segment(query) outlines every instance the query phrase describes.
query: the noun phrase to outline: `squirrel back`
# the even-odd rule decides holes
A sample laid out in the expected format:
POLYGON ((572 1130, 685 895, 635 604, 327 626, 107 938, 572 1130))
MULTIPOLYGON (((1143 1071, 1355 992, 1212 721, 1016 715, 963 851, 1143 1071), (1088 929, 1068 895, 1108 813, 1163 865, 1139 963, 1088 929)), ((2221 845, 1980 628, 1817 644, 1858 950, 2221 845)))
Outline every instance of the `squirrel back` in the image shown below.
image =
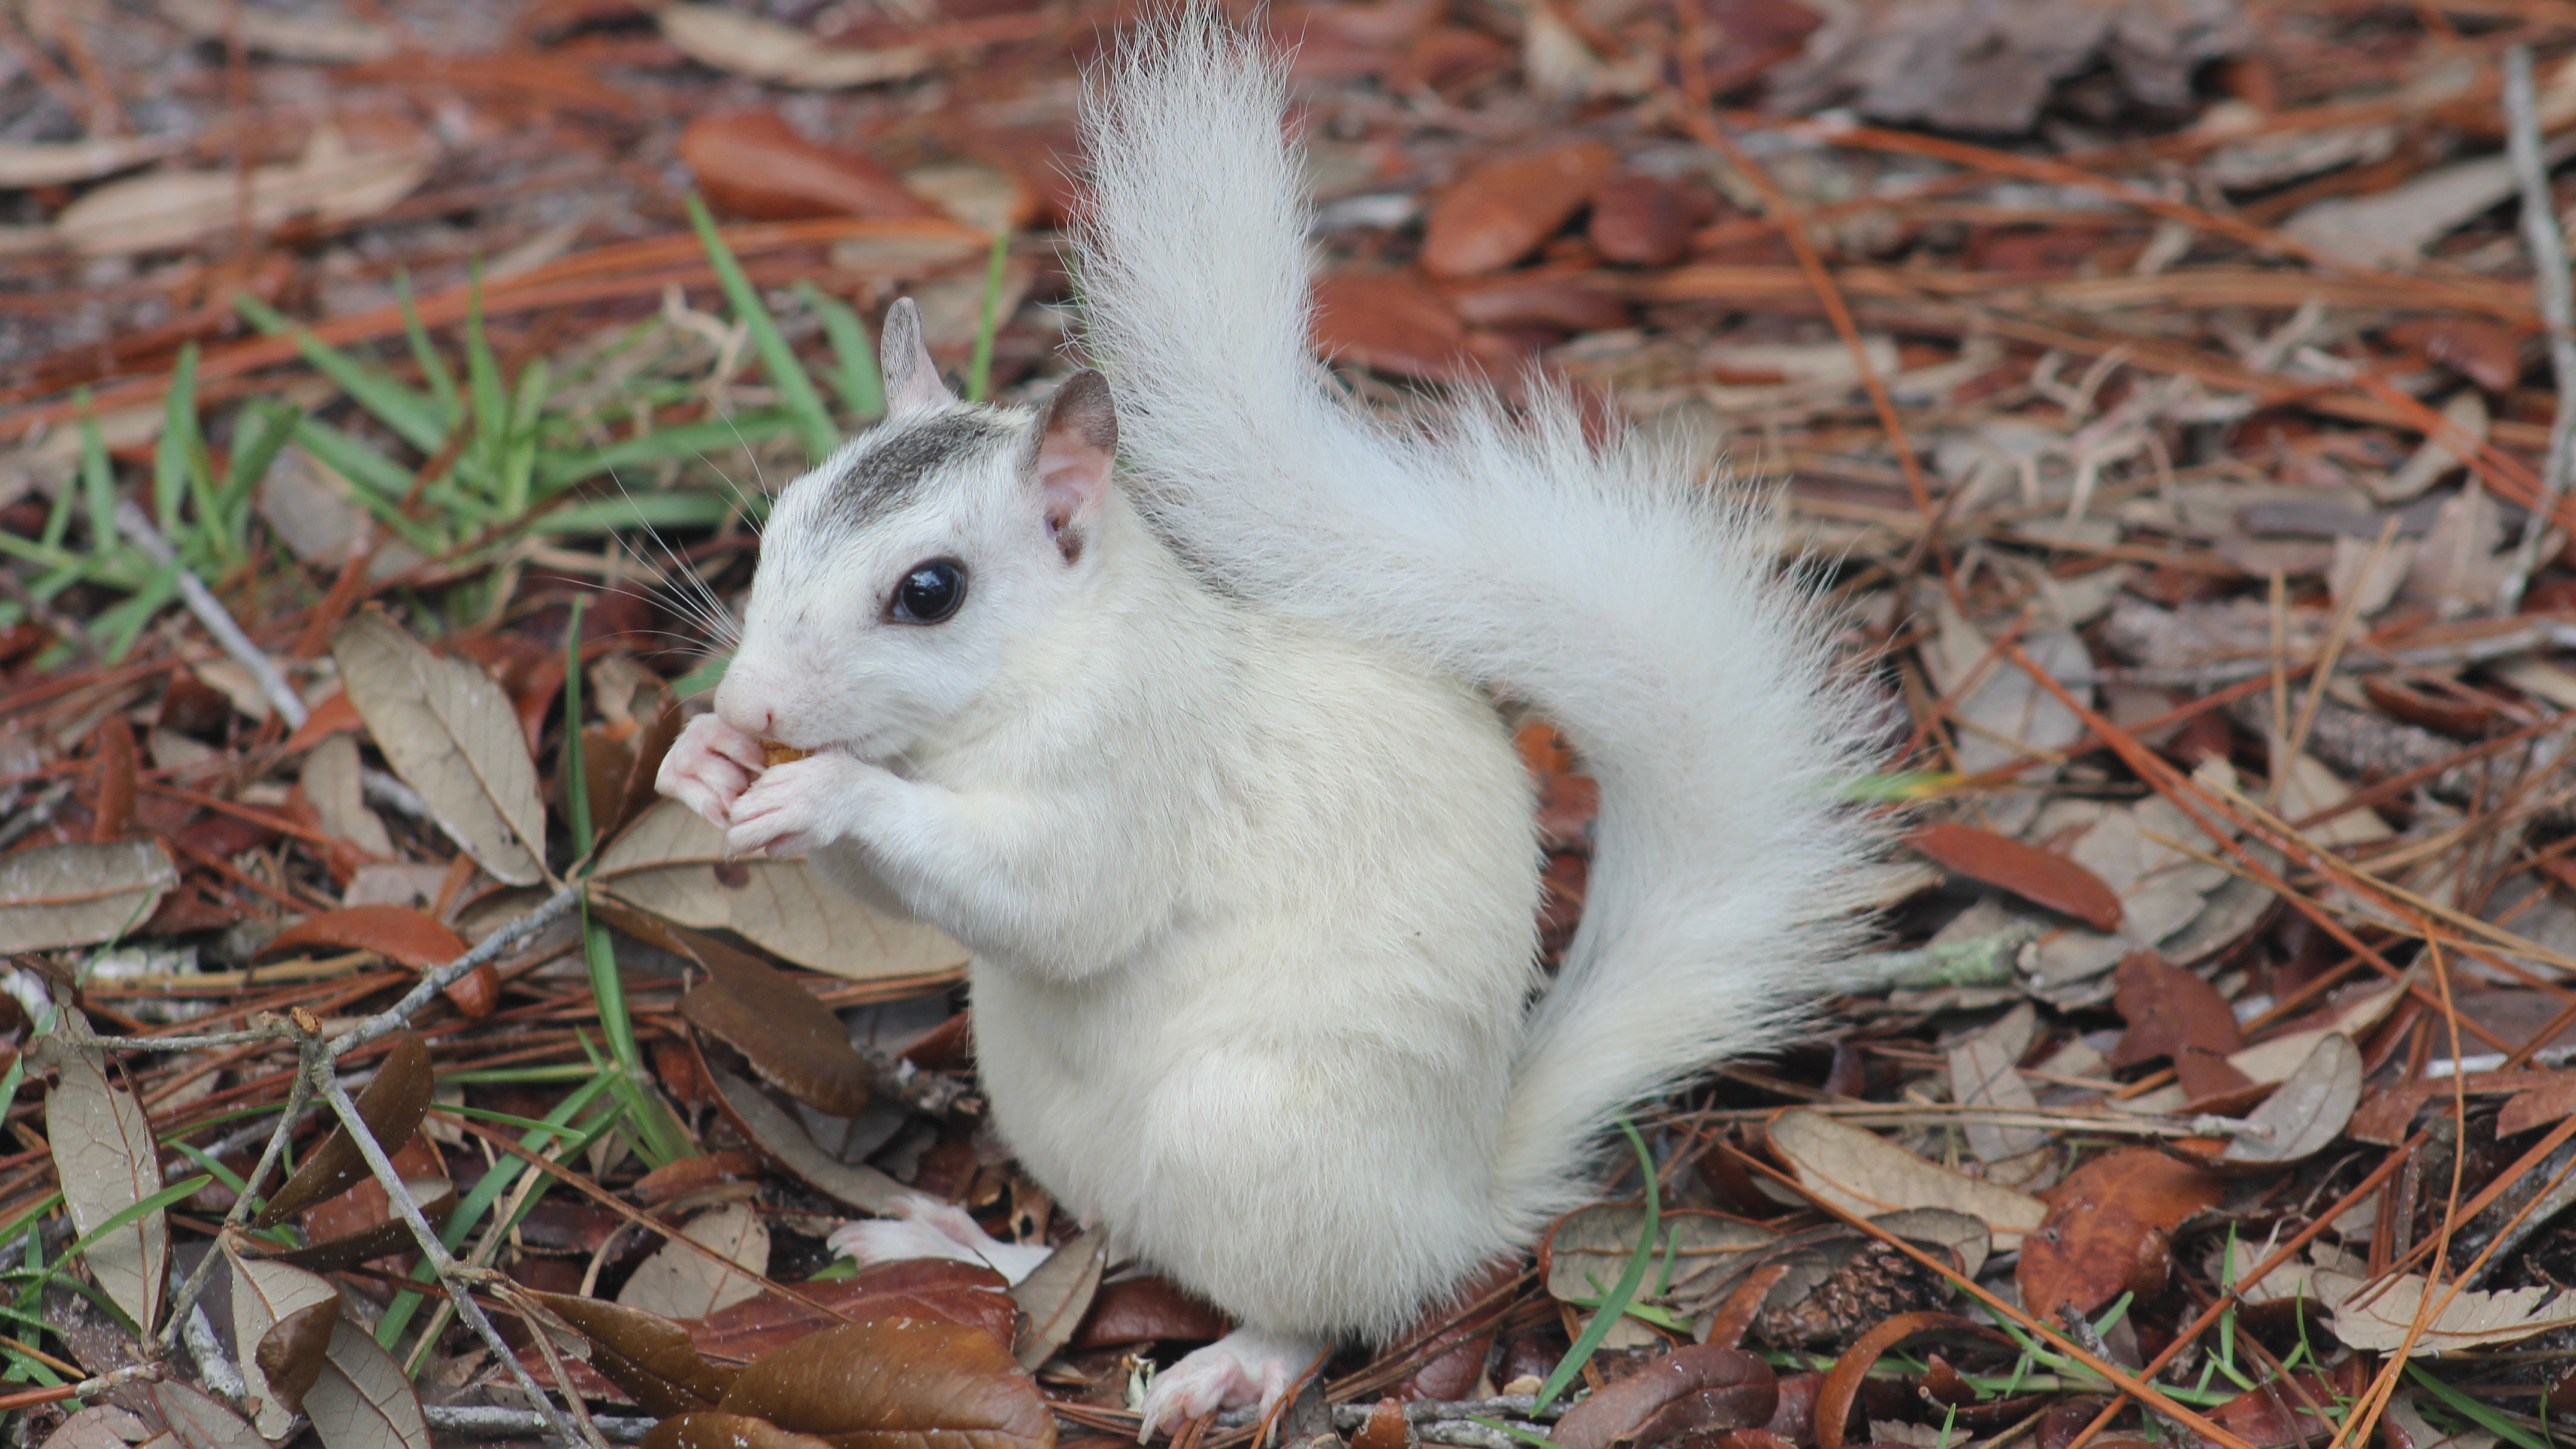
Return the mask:
POLYGON ((1585 912, 1559 975, 1524 1021, 1492 1190, 1497 1231, 1521 1242, 1588 1197, 1605 1127, 1717 1059, 1774 1046, 1810 1002, 1843 982, 1880 835, 1834 788, 1872 766, 1859 693, 1836 675, 1812 589, 1777 570, 1759 526, 1761 498, 1729 493, 1632 432, 1594 443, 1570 394, 1540 382, 1519 416, 1475 389, 1408 430, 1363 417, 1309 359, 1312 261, 1303 168, 1283 129, 1285 73, 1276 55, 1195 4, 1141 31, 1092 81, 1085 112, 1093 206, 1076 244, 1091 355, 1111 377, 1132 496, 1178 552, 1244 598, 1375 643, 1496 692, 1565 730, 1602 788, 1585 912))

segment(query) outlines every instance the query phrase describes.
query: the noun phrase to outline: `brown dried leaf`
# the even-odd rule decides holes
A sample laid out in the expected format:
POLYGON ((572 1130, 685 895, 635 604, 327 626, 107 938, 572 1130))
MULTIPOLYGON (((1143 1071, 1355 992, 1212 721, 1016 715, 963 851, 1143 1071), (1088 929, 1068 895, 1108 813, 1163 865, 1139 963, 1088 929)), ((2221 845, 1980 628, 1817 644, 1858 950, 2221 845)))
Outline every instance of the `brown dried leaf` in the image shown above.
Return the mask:
POLYGON ((2248 1119, 2257 1127, 2271 1129, 2268 1138, 2251 1132, 2233 1138, 2220 1160, 2239 1163, 2275 1163, 2296 1161, 2323 1149, 2341 1134, 2359 1104, 2364 1068, 2359 1050, 2347 1035, 2329 1034, 2317 1041, 2309 1056, 2248 1119))
POLYGON ((1060 1350, 1083 1322, 1100 1287, 1109 1256, 1109 1241, 1105 1228, 1093 1227, 1055 1249, 1046 1260, 1011 1288, 1011 1297, 1026 1316, 1013 1344, 1014 1357, 1025 1367, 1034 1370, 1060 1350))
POLYGON ((821 1309, 773 1293, 723 1310, 692 1326, 692 1338, 701 1353, 720 1359, 756 1361, 839 1321, 821 1310, 830 1309, 848 1319, 907 1319, 945 1323, 980 1331, 1003 1343, 1015 1337, 1021 1316, 1001 1275, 987 1266, 939 1258, 871 1265, 847 1281, 798 1284, 798 1292, 821 1309))
POLYGON ((1438 198, 1428 219, 1421 256, 1424 269, 1437 278, 1465 277, 1502 268, 1525 255, 1554 232, 1591 198, 1617 165, 1616 154, 1596 142, 1568 142, 1534 154, 1487 163, 1467 175, 1438 198))
POLYGON ((1409 273, 1346 273, 1318 278, 1315 284, 1314 342, 1318 352, 1376 369, 1435 381, 1464 380, 1476 371, 1466 352, 1464 324, 1446 297, 1409 273))
POLYGON ((667 1418, 649 1430, 640 1442, 644 1449, 838 1449, 832 1441, 779 1428, 765 1419, 728 1413, 694 1412, 667 1418))
POLYGON ((352 619, 333 636, 332 649, 350 698, 395 773, 424 797, 441 829, 496 879, 512 885, 534 885, 543 880, 544 812, 524 732, 507 696, 483 668, 469 660, 434 655, 385 615, 371 610, 352 619))
POLYGON ((168 850, 157 839, 137 838, 102 844, 83 842, 36 846, 0 857, 0 954, 28 953, 97 943, 127 933, 149 919, 180 880, 168 850))
POLYGON ((1103 1284, 1071 1344, 1076 1350, 1156 1341, 1208 1341, 1222 1336, 1230 1327, 1221 1313, 1168 1280, 1152 1276, 1137 1276, 1103 1284))
POLYGON ((714 1252, 713 1258, 680 1242, 666 1242, 638 1267, 617 1296, 619 1305, 672 1318, 697 1319, 760 1294, 759 1278, 767 1273, 770 1245, 768 1229, 751 1206, 736 1201, 696 1217, 682 1229, 683 1237, 714 1252))
POLYGON ((173 1449, 269 1449, 268 1443, 239 1414, 188 1384, 164 1381, 150 1384, 147 1395, 167 1423, 173 1449))
MULTIPOLYGON (((362 1229, 310 1243, 305 1247, 273 1254, 274 1260, 323 1273, 343 1271, 373 1260, 412 1249, 417 1244, 406 1220, 388 1212, 382 1219, 362 1229)), ((454 1183, 444 1177, 406 1177, 403 1184, 432 1226, 442 1226, 458 1200, 454 1183)), ((390 1208, 380 1191, 375 1195, 379 1208, 390 1208)), ((404 1166, 398 1159, 394 1165, 400 1170, 404 1166)))
POLYGON ((681 997, 680 1012, 694 1025, 740 1051, 761 1078, 831 1117, 850 1117, 867 1107, 871 1076, 865 1062, 851 1046, 839 1018, 805 990, 769 964, 698 933, 673 930, 662 933, 708 969, 712 978, 681 997))
POLYGON ((2105 933, 2118 930, 2123 915, 2119 897, 2088 869, 2074 861, 1989 830, 1957 822, 1938 822, 1919 828, 1907 837, 1907 844, 1950 871, 2003 888, 2037 904, 2072 916, 2105 933))
POLYGON ((792 1431, 822 1436, 844 1449, 1053 1449, 1055 1420, 1035 1381, 990 1334, 974 1328, 899 1318, 852 1323, 811 1335, 745 1368, 720 1406, 724 1412, 753 1415, 792 1431))
MULTIPOLYGON (((435 1085, 429 1050, 416 1032, 398 1032, 376 1075, 356 1099, 357 1113, 379 1143, 403 1143, 417 1130, 434 1092, 435 1085)), ((368 1175, 370 1169, 344 1125, 336 1128, 271 1198, 254 1222, 266 1228, 344 1191, 368 1175)))
MULTIPOLYGON (((83 1236, 164 1188, 157 1144, 148 1119, 132 1093, 110 1082, 102 1050, 74 1047, 59 1034, 38 1037, 33 1048, 39 1061, 60 1073, 45 1101, 45 1127, 66 1207, 75 1229, 83 1236)), ((98 1286, 147 1334, 156 1329, 166 1287, 168 1244, 165 1214, 156 1210, 99 1237, 82 1254, 98 1286)), ((67 1006, 62 1021, 86 1036, 88 1024, 67 1006)))
POLYGON ((804 860, 733 861, 724 847, 724 833, 675 800, 662 800, 642 813, 602 850, 592 878, 620 899, 659 917, 701 930, 727 929, 794 963, 848 979, 868 980, 910 976, 945 977, 960 973, 969 953, 937 928, 876 913, 816 875, 804 860))
POLYGON ((1564 1449, 1609 1449, 1617 1443, 1660 1444, 1690 1432, 1767 1425, 1777 1405, 1777 1379, 1770 1365, 1756 1354, 1733 1348, 1691 1344, 1650 1362, 1645 1368, 1611 1383, 1568 1410, 1549 1436, 1564 1449))
POLYGON ((2519 1094, 2508 1100, 2500 1110, 2496 1122, 2496 1132, 2499 1137, 2511 1136, 2576 1115, 2576 1074, 2572 1074, 2559 1082, 2519 1094))
POLYGON ((664 38, 683 53, 711 67, 786 85, 814 89, 834 89, 884 83, 918 74, 932 66, 936 53, 925 47, 844 48, 826 44, 810 33, 757 16, 709 4, 677 3, 661 6, 656 13, 664 38))
POLYGON ((1769 1132, 1770 1151, 1810 1192, 1855 1214, 1868 1216, 1899 1207, 1944 1208, 1981 1219, 1993 1230, 1996 1251, 2015 1251, 2025 1234, 2044 1222, 2047 1206, 2035 1197, 1939 1167, 1867 1131, 1805 1109, 1791 1109, 1772 1122, 1769 1132))
MULTIPOLYGON (((232 1270, 231 1299, 235 1343, 258 1345, 277 1322, 315 1305, 338 1302, 338 1291, 321 1275, 283 1262, 244 1258, 237 1238, 227 1236, 223 1242, 232 1270)), ((247 1355, 241 1363, 255 1424, 265 1437, 282 1439, 294 1417, 259 1368, 255 1355, 247 1355)))
POLYGON ((0 187, 16 189, 65 185, 96 179, 184 148, 185 137, 110 137, 67 142, 36 143, 32 142, 0 143, 0 187))
POLYGON ((714 111, 691 122, 679 140, 679 152, 713 205, 722 210, 763 221, 849 216, 933 216, 939 211, 907 189, 894 172, 867 155, 809 142, 771 108, 714 111))
MULTIPOLYGON (((2499 1291, 2461 1290, 2429 1318, 2409 1353, 2423 1355, 2518 1341, 2549 1330, 2576 1326, 2576 1289, 2554 1293, 2546 1285, 2499 1291)), ((2416 1319, 2426 1314, 2428 1291, 2435 1302, 2451 1294, 2452 1282, 2434 1288, 2422 1274, 2405 1274, 2379 1285, 2320 1269, 2315 1279, 2320 1296, 2331 1305, 2334 1334, 2349 1347, 2370 1352, 2394 1353, 2406 1344, 2416 1319)))
MULTIPOLYGON (((424 973, 444 966, 471 949, 463 937, 424 912, 402 905, 366 904, 320 912, 285 928, 254 959, 273 959, 305 947, 322 946, 370 950, 424 973)), ((470 1018, 488 1016, 498 1003, 498 972, 487 964, 450 985, 444 993, 470 1018)))
POLYGON ((592 1366, 654 1415, 670 1416, 712 1409, 720 1401, 739 1371, 710 1363, 699 1352, 686 1328, 670 1319, 632 1307, 584 1297, 538 1292, 532 1296, 581 1332, 593 1344, 592 1366))
POLYGON ((1597 251, 1610 262, 1649 267, 1668 267, 1688 257, 1695 229, 1715 215, 1713 199, 1703 188, 1625 173, 1605 182, 1593 197, 1588 233, 1597 251))
POLYGON ((803 1125, 754 1086, 729 1072, 710 1073, 726 1115, 752 1145, 819 1190, 873 1215, 885 1215, 910 1191, 901 1183, 872 1167, 844 1163, 815 1145, 803 1125))
POLYGON ((2451 368, 2489 392, 2501 394, 2510 390, 2521 374, 2520 337, 2513 331, 2497 323, 2464 317, 2447 316, 2411 319, 2392 325, 2385 334, 2386 340, 2394 346, 2419 352, 2432 361, 2451 368))
POLYGON ((276 1321, 257 1343, 253 1361, 281 1403, 301 1413, 305 1398, 323 1371, 334 1332, 342 1318, 342 1302, 335 1296, 327 1301, 312 1304, 276 1321))
POLYGON ((128 831, 135 803, 137 754, 131 723, 122 715, 112 713, 102 719, 94 733, 95 754, 93 764, 96 780, 91 841, 103 844, 121 839, 128 831))
POLYGON ((366 1331, 343 1319, 335 1325, 321 1374, 304 1396, 304 1411, 327 1449, 433 1449, 419 1398, 397 1362, 366 1331))
POLYGON ((2197 1212, 2218 1206, 2224 1186, 2216 1176, 2150 1149, 2117 1150, 2084 1164, 2048 1194, 2048 1218, 2024 1239, 2016 1276, 2026 1308, 2046 1322, 2056 1322, 2060 1306, 2071 1306, 2089 1315, 2126 1290, 2147 1298, 2163 1288, 2172 1263, 2168 1233, 2197 1212))
POLYGON ((2116 971, 2115 1007, 2129 1026, 2108 1061, 2115 1067, 2133 1066, 2160 1057, 2177 1057, 2188 1047, 2225 1057, 2242 1047, 2242 1032, 2224 997, 2212 985, 2188 971, 2170 965, 2154 952, 2138 951, 2123 958, 2116 971))

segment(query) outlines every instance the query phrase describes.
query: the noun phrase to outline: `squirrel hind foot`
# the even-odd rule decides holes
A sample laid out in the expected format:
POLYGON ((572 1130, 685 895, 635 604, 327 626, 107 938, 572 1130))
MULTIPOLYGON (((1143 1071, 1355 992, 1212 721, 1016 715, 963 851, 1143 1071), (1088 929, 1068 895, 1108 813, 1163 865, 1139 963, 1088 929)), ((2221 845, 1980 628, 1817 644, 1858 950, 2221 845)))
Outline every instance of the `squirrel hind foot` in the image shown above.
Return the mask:
POLYGON ((1173 1425, 1230 1408, 1258 1405, 1266 1416, 1328 1349, 1326 1342, 1240 1328, 1215 1342, 1195 1350, 1155 1376, 1144 1397, 1138 1442, 1145 1443, 1160 1425, 1173 1425))

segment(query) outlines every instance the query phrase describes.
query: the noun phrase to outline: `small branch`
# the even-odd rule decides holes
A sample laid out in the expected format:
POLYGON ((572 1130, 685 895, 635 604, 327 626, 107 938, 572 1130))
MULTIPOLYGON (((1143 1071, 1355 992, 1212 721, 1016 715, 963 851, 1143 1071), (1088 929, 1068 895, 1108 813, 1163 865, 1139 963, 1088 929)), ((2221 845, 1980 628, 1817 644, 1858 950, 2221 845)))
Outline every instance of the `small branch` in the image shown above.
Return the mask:
MULTIPOLYGON (((265 697, 292 726, 302 726, 310 713, 273 662, 245 633, 207 586, 191 570, 179 567, 175 581, 182 598, 223 650, 250 673, 265 697)), ((118 505, 115 521, 135 547, 159 566, 167 568, 176 565, 176 550, 135 502, 127 500, 118 505)))
POLYGON ((2513 614, 2537 560, 2541 540, 2576 467, 2576 289, 2572 289, 2566 243, 2559 226, 2537 114, 2530 48, 2516 44, 2504 56, 2504 94, 2510 163, 2520 187, 2523 229, 2533 265, 2535 299, 2544 320, 2556 392, 2556 405, 2539 502, 2525 522, 2522 538, 2500 592, 2499 613, 2513 614))
MULTIPOLYGON (((227 1232, 239 1232, 250 1215, 251 1207, 268 1175, 278 1167, 311 1095, 311 1079, 323 1067, 321 1039, 297 1031, 299 1066, 291 1081, 288 1102, 224 1223, 227 1232)), ((229 1259, 219 1240, 214 1250, 206 1254, 182 1285, 173 1302, 164 1342, 175 1346, 189 1326, 197 1303, 218 1267, 229 1259)))
MULTIPOLYGON (((196 1305, 184 1316, 184 1341, 205 1386, 238 1408, 249 1392, 237 1367, 226 1354, 202 1306, 196 1305)), ((206 1255, 210 1258, 221 1256, 219 1248, 206 1255)))
MULTIPOLYGON (((428 1425, 433 1431, 486 1438, 522 1438, 541 1434, 549 1427, 546 1416, 530 1411, 502 1407, 423 1405, 428 1425)), ((614 1443, 637 1443, 659 1421, 649 1417, 596 1416, 593 1420, 604 1438, 614 1443)))
POLYGON ((545 1415, 552 1433, 567 1445, 587 1443, 576 1427, 541 1389, 465 1285, 469 1271, 459 1265, 417 1203, 335 1074, 326 1065, 315 1070, 318 1085, 387 1195, 391 1205, 410 1228, 416 1242, 455 1305, 456 1312, 508 1369, 517 1385, 545 1415))
POLYGON ((261 1041, 294 1039, 296 1033, 281 1019, 276 1022, 236 1032, 189 1037, 93 1037, 92 1043, 107 1050, 183 1052, 238 1045, 261 1041))
POLYGON ((334 1059, 406 1025, 411 1015, 451 984, 479 966, 494 961, 565 914, 580 897, 582 886, 577 882, 567 884, 536 908, 500 927, 470 951, 425 976, 396 1004, 356 1025, 329 1044, 334 1059))

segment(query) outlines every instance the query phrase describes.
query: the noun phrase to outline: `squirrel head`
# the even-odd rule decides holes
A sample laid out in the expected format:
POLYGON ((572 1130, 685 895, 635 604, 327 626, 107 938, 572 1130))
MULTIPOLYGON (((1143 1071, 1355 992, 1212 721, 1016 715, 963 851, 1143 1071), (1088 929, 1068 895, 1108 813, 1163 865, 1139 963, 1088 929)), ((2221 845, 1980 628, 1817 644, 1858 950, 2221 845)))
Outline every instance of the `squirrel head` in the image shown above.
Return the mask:
POLYGON ((962 403, 944 385, 924 343, 916 307, 906 298, 889 309, 880 346, 889 416, 784 489, 771 512, 736 654, 717 693, 717 709, 736 729, 801 749, 841 748, 871 761, 898 755, 967 707, 1001 670, 1011 649, 1035 635, 1098 571, 1097 543, 1111 488, 1117 424, 1107 381, 1095 370, 1076 372, 1037 410, 962 403))

